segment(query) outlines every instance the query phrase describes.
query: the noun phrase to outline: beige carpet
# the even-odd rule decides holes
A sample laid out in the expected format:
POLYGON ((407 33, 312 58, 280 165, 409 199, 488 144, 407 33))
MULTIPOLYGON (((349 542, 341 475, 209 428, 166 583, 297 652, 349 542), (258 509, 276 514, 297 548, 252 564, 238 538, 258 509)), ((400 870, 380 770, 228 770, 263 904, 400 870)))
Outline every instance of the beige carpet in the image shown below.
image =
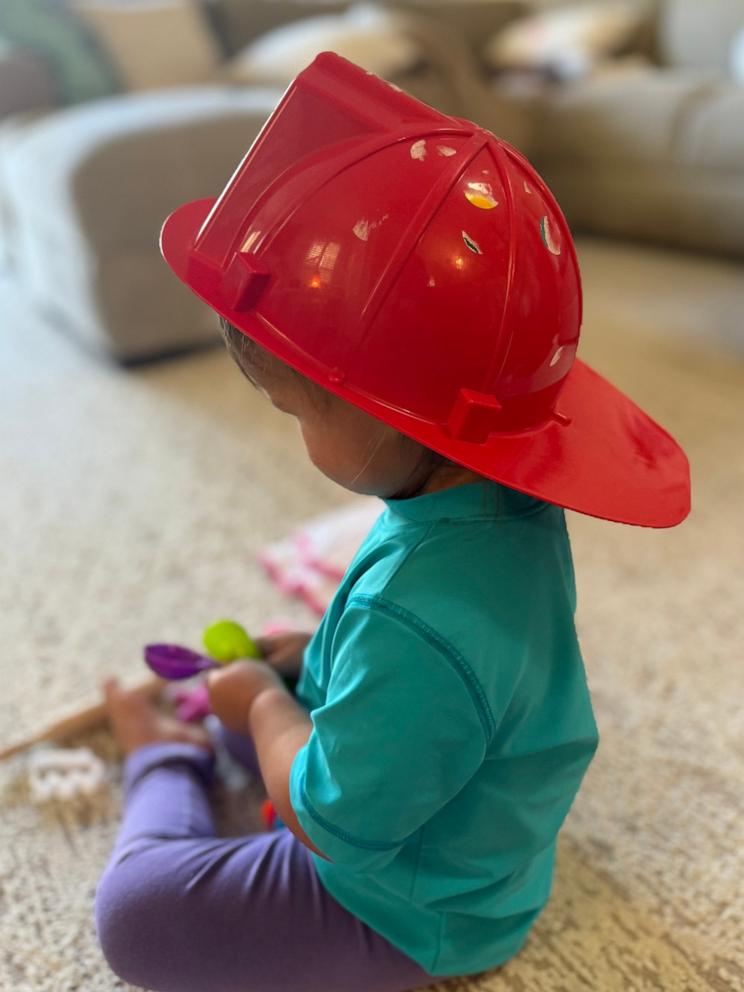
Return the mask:
MULTIPOLYGON (((627 527, 568 512, 580 594, 577 620, 601 735, 599 751, 561 835, 553 896, 522 953, 501 970, 432 987, 447 992, 675 992, 744 990, 743 832, 744 530, 741 507, 744 488, 744 386, 743 269, 730 264, 586 240, 580 245, 585 274, 586 316, 579 354, 642 405, 686 446, 693 472, 693 513, 684 525, 667 531, 627 527)), ((7 281, 0 289, 2 329, 2 537, 0 742, 7 743, 74 705, 97 701, 97 681, 114 670, 130 683, 144 675, 140 646, 153 638, 197 644, 202 627, 217 616, 234 616, 253 629, 278 612, 312 625, 313 617, 303 605, 291 605, 265 580, 254 553, 301 520, 354 498, 318 473, 307 460, 294 422, 269 406, 217 350, 129 372, 102 366, 26 312, 7 281)), ((0 989, 21 992, 105 992, 126 987, 109 972, 96 945, 91 900, 118 826, 120 767, 111 737, 101 731, 71 743, 87 743, 109 761, 110 783, 98 798, 40 808, 30 804, 23 755, 0 767, 0 989)), ((224 833, 257 828, 255 796, 221 789, 214 801, 224 833)))

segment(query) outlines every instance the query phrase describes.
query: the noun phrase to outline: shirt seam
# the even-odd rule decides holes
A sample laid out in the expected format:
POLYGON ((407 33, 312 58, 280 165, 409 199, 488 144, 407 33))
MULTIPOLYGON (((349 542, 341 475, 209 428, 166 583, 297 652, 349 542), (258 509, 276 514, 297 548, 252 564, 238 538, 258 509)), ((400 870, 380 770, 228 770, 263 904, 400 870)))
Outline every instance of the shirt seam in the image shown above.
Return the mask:
POLYGON ((305 786, 304 771, 303 778, 300 788, 301 795, 308 813, 321 827, 334 836, 357 848, 375 851, 390 851, 402 845, 403 841, 395 842, 379 842, 362 840, 338 828, 327 820, 313 807, 308 798, 305 786))
MULTIPOLYGON (((393 572, 388 578, 386 584, 388 584, 398 573, 402 567, 415 551, 428 537, 436 524, 436 521, 421 521, 417 524, 424 528, 424 532, 419 536, 418 540, 409 547, 402 558, 396 565, 393 572)), ((353 593, 354 585, 353 583, 344 603, 344 610, 350 598, 355 595, 362 595, 353 593)), ((335 630, 327 651, 332 655, 333 653, 333 641, 336 635, 335 630)))
POLYGON ((431 974, 434 974, 441 957, 443 938, 443 934, 446 916, 444 912, 441 912, 438 930, 436 952, 430 968, 428 969, 431 974))
POLYGON ((486 739, 486 747, 489 747, 495 732, 496 723, 489 705, 484 691, 472 668, 464 657, 440 634, 409 610, 380 596, 361 593, 353 593, 346 602, 346 608, 358 602, 370 609, 377 609, 396 618, 433 646, 439 653, 443 655, 465 686, 477 711, 486 739))
POLYGON ((416 882, 418 877, 418 870, 423 844, 423 838, 426 826, 426 823, 419 828, 418 842, 412 873, 411 884, 409 890, 408 897, 409 901, 413 901, 416 882))
POLYGON ((433 526, 442 522, 459 524, 480 523, 484 521, 493 521, 501 523, 506 523, 513 520, 520 520, 546 511, 555 505, 543 500, 540 505, 526 510, 522 512, 501 514, 500 509, 495 513, 461 516, 450 516, 444 515, 440 517, 421 519, 388 507, 388 511, 393 515, 416 524, 433 526))
MULTIPOLYGON (((424 531, 415 543, 413 543, 397 565, 391 576, 387 580, 388 582, 392 580, 415 550, 426 540, 437 522, 436 520, 413 521, 416 525, 424 528, 424 531)), ((410 520, 412 518, 402 518, 410 520)))

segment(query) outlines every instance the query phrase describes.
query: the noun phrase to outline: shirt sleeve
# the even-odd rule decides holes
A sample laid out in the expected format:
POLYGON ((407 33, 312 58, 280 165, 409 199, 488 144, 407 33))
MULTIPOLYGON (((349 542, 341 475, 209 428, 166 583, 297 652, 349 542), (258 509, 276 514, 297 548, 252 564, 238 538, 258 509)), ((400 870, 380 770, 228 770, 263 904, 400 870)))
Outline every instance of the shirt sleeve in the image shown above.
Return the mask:
POLYGON ((289 775, 290 800, 299 822, 311 841, 332 861, 359 872, 380 869, 394 858, 409 837, 460 791, 482 763, 487 749, 486 728, 477 703, 478 689, 467 666, 446 643, 408 611, 369 596, 364 605, 347 605, 333 634, 331 674, 324 704, 310 712, 313 726, 308 742, 296 753, 289 775))

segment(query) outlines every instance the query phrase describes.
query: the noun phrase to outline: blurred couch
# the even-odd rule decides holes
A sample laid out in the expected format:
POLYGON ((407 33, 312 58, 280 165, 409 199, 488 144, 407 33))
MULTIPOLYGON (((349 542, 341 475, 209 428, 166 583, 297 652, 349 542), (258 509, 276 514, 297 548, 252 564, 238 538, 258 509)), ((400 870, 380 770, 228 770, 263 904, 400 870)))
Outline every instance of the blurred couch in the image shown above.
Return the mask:
MULTIPOLYGON (((286 84, 263 85, 240 76, 239 55, 278 28, 315 14, 343 14, 351 5, 313 0, 210 0, 203 14, 221 54, 210 74, 207 51, 198 82, 152 89, 143 86, 62 107, 16 107, 0 128, 0 206, 6 258, 13 264, 33 303, 95 352, 123 362, 147 358, 218 340, 214 316, 177 282, 159 256, 157 240, 161 222, 179 202, 219 193, 280 97, 286 84)), ((403 0, 388 5, 411 54, 384 78, 443 111, 473 120, 514 144, 535 163, 555 192, 573 229, 743 257, 744 253, 744 89, 729 79, 726 54, 733 34, 744 26, 744 0, 651 0, 635 54, 643 60, 610 62, 581 79, 556 81, 535 72, 529 88, 514 87, 482 59, 484 40, 534 12, 536 4, 522 0, 403 0)), ((373 68, 386 43, 371 32, 368 52, 373 68)))
MULTIPOLYGON (((211 0, 208 11, 210 25, 222 48, 223 59, 210 78, 193 85, 142 88, 59 107, 16 107, 0 129, 0 210, 5 260, 15 268, 33 305, 95 352, 122 361, 145 359, 219 340, 215 317, 177 282, 158 254, 158 233, 163 220, 180 202, 219 193, 281 96, 286 84, 248 85, 229 74, 230 58, 269 30, 312 15, 340 13, 352 5, 311 0, 211 0)), ((487 30, 493 31, 528 8, 525 2, 470 0, 429 4, 418 0, 396 5, 398 29, 407 36, 414 56, 386 78, 413 95, 449 113, 476 118, 521 147, 532 132, 520 108, 489 93, 475 72, 472 48, 487 30)), ((374 67, 377 42, 372 32, 368 54, 374 67)), ((166 37, 161 59, 168 58, 166 37)))
POLYGON ((604 70, 583 79, 546 88, 541 99, 532 151, 533 161, 555 193, 574 230, 744 258, 744 75, 737 83, 732 59, 735 39, 739 39, 738 49, 744 58, 744 0, 665 0, 654 5, 635 60, 608 64, 604 70))

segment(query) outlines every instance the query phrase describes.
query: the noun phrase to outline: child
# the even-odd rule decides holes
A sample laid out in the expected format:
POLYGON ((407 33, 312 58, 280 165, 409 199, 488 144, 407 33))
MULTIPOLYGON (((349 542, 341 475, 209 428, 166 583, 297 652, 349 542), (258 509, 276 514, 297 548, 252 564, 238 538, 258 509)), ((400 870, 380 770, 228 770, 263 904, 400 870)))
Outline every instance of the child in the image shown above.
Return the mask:
POLYGON ((423 987, 441 976, 473 974, 505 963, 522 948, 551 891, 557 836, 597 747, 598 735, 575 629, 576 589, 564 507, 627 524, 670 528, 689 513, 689 466, 677 443, 618 390, 575 358, 581 320, 580 279, 569 230, 550 192, 522 156, 488 132, 425 106, 330 52, 322 54, 295 79, 220 197, 183 205, 164 224, 160 248, 177 275, 219 314, 225 342, 240 368, 276 407, 297 419, 311 462, 346 490, 380 496, 385 507, 354 557, 315 634, 262 640, 266 661, 237 661, 208 675, 216 738, 260 774, 285 827, 272 832, 218 840, 206 798, 215 760, 211 735, 158 714, 142 697, 106 686, 112 725, 125 753, 125 815, 116 846, 96 892, 96 926, 111 969, 133 984, 174 992, 381 992, 423 987), (283 680, 300 674, 294 696, 283 680))

